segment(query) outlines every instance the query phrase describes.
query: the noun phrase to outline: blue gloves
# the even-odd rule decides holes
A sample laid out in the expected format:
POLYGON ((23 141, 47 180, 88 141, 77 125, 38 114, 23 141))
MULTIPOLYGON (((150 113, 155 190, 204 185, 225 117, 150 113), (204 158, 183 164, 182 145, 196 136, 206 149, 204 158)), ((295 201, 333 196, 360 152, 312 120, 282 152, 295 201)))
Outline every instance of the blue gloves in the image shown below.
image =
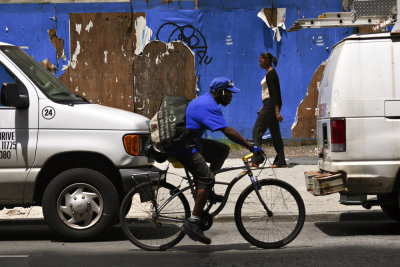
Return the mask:
POLYGON ((252 153, 256 153, 261 152, 261 147, 257 145, 254 144, 250 149, 250 150, 252 153))

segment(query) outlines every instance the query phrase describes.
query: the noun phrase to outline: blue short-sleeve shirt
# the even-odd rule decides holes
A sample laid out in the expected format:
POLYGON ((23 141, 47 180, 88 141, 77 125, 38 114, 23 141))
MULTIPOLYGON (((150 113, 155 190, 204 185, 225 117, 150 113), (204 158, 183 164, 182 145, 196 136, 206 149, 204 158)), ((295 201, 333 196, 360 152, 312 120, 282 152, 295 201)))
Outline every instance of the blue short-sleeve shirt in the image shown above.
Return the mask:
POLYGON ((209 92, 191 101, 187 107, 186 112, 186 128, 193 130, 200 130, 202 133, 205 130, 209 130, 214 131, 219 130, 228 126, 223 116, 220 106, 216 102, 213 96, 209 92))
MULTIPOLYGON (((222 129, 228 126, 223 116, 220 106, 216 102, 213 96, 209 93, 196 98, 189 103, 186 109, 186 128, 192 130, 192 135, 196 140, 197 146, 201 146, 201 137, 205 130, 209 130, 214 131, 222 129)), ((194 147, 190 150, 187 150, 183 147, 182 147, 176 151, 172 154, 178 156, 187 153, 196 153, 197 151, 196 147, 194 147)))

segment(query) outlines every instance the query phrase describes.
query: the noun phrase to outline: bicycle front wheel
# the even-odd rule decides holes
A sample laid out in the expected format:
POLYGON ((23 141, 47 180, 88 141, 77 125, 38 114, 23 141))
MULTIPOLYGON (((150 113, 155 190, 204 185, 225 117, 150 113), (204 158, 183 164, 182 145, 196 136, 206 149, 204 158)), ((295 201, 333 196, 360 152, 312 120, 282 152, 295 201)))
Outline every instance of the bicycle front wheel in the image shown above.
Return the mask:
POLYGON ((160 250, 165 250, 174 246, 185 236, 181 231, 181 227, 185 219, 190 216, 190 207, 186 198, 182 193, 179 193, 175 186, 167 183, 156 184, 148 182, 141 184, 130 190, 123 200, 120 210, 120 221, 123 231, 131 242, 142 249, 155 251, 160 250))
POLYGON ((295 239, 300 232, 303 226, 305 218, 305 210, 304 203, 299 193, 289 184, 283 181, 275 179, 264 179, 259 181, 260 188, 258 189, 259 195, 258 196, 255 188, 252 184, 246 188, 239 197, 235 209, 235 221, 238 229, 242 236, 250 243, 255 246, 262 248, 278 248, 286 245, 295 239), (273 215, 269 216, 264 206, 260 201, 259 196, 260 196, 273 215))

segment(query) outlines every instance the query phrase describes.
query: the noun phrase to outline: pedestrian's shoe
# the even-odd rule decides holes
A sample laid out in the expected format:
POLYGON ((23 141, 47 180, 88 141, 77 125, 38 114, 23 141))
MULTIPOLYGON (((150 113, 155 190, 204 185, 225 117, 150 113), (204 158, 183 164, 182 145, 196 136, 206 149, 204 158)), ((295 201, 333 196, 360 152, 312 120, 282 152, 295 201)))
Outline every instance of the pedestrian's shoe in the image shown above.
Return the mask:
POLYGON ((224 197, 223 195, 219 195, 217 194, 213 191, 212 190, 209 194, 208 199, 209 201, 217 203, 218 202, 223 202, 224 197))
POLYGON ((253 163, 254 162, 249 162, 249 165, 250 167, 259 168, 259 164, 253 163))
POLYGON ((285 168, 288 166, 285 164, 275 164, 270 167, 272 168, 285 168))
POLYGON ((181 228, 183 232, 184 233, 188 235, 192 240, 202 242, 200 243, 209 244, 211 243, 211 239, 205 235, 198 224, 199 223, 194 222, 189 219, 187 219, 181 228))

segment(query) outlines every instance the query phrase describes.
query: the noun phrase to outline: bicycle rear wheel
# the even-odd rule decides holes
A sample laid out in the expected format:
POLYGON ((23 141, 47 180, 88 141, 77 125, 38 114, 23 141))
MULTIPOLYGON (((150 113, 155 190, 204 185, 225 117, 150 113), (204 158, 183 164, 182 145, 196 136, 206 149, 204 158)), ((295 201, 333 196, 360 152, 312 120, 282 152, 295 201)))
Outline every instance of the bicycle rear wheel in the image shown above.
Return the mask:
POLYGON ((250 243, 255 246, 262 248, 278 248, 286 245, 295 239, 300 232, 303 226, 305 218, 305 210, 304 203, 299 193, 289 184, 283 181, 275 179, 264 179, 259 181, 260 188, 259 193, 268 208, 273 214, 269 217, 264 207, 260 201, 253 185, 248 186, 239 197, 235 209, 235 221, 240 234, 250 243))
POLYGON ((174 246, 185 236, 181 231, 181 227, 185 219, 190 216, 190 208, 186 197, 181 193, 177 194, 178 191, 175 186, 164 182, 159 184, 147 182, 141 184, 130 190, 123 200, 120 210, 120 221, 122 229, 130 241, 137 246, 146 250, 165 250, 174 246))

